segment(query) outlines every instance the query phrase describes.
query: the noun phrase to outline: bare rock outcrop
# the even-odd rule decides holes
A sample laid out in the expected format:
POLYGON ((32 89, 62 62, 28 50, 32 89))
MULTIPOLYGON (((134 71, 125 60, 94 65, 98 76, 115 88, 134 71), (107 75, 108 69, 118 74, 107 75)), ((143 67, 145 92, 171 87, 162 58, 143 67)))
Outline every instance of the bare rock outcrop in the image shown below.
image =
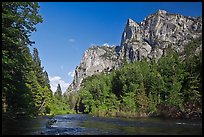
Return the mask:
MULTIPOLYGON (((158 10, 157 12, 146 17, 142 22, 138 23, 129 18, 126 23, 124 31, 122 35, 121 42, 120 46, 109 47, 107 46, 94 46, 85 51, 84 55, 79 65, 76 67, 74 79, 70 86, 68 88, 65 94, 69 95, 68 94, 79 90, 83 79, 94 74, 104 72, 108 72, 121 66, 121 65, 125 58, 129 62, 140 61, 144 58, 150 60, 154 58, 157 60, 165 54, 165 50, 170 46, 178 52, 182 52, 184 49, 184 45, 185 45, 192 40, 202 35, 202 17, 189 17, 178 14, 171 14, 164 10, 158 10)), ((197 54, 202 48, 202 44, 196 52, 197 54)))

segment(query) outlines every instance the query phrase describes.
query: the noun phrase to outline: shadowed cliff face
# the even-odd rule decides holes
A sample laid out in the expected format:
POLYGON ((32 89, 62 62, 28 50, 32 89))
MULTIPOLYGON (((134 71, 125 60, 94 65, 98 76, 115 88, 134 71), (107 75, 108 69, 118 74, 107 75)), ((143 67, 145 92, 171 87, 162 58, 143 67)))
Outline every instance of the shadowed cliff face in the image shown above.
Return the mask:
POLYGON ((73 81, 65 93, 67 95, 80 89, 80 86, 83 79, 96 73, 107 72, 120 67, 124 59, 125 59, 129 62, 139 61, 145 58, 148 60, 154 58, 157 60, 163 55, 165 54, 165 50, 170 46, 178 52, 182 52, 185 44, 198 37, 202 35, 202 18, 200 17, 196 18, 192 17, 187 17, 182 15, 176 14, 171 14, 163 10, 159 10, 155 13, 150 15, 144 19, 141 23, 137 23, 131 19, 128 19, 121 39, 121 45, 112 47, 104 46, 94 46, 85 51, 84 55, 79 65, 76 67, 75 72, 74 80, 73 81))

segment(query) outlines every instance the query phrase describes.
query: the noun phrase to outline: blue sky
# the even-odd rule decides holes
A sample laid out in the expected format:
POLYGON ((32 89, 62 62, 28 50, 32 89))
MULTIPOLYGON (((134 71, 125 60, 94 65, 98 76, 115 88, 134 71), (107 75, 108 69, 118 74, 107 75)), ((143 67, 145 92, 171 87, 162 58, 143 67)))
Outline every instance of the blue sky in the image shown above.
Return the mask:
POLYGON ((168 12, 181 14, 187 16, 202 16, 202 2, 134 2, 39 2, 40 7, 39 12, 42 16, 44 21, 36 26, 37 30, 36 32, 32 33, 31 38, 36 43, 30 49, 37 48, 38 50, 41 61, 44 68, 48 73, 51 83, 52 90, 55 91, 58 83, 60 83, 63 93, 73 79, 72 75, 75 68, 79 64, 84 52, 93 44, 102 45, 106 43, 110 45, 119 45, 121 38, 127 19, 130 18, 137 22, 140 22, 144 20, 144 18, 160 9, 166 10, 168 12))

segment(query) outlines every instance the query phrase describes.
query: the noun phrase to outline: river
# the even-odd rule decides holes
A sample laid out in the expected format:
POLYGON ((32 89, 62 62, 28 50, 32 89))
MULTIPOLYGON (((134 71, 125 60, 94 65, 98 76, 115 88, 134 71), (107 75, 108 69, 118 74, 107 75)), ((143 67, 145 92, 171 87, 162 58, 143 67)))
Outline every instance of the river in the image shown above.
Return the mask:
POLYGON ((85 114, 68 114, 66 115, 57 115, 51 119, 45 116, 40 116, 36 118, 21 118, 10 120, 6 119, 2 119, 2 134, 15 135, 37 135, 41 134, 48 135, 202 135, 202 120, 180 120, 176 119, 172 120, 173 119, 151 118, 138 118, 134 119, 118 118, 114 118, 96 117, 91 115, 85 114), (49 125, 48 122, 54 119, 55 121, 53 124, 49 125))

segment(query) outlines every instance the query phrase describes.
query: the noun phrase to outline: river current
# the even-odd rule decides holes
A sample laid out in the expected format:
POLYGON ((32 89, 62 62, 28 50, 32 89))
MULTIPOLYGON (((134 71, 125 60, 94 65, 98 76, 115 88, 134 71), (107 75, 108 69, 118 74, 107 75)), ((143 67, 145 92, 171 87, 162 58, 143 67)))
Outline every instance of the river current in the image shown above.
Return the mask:
POLYGON ((43 116, 35 118, 22 118, 10 120, 6 119, 2 119, 2 134, 15 135, 73 135, 202 135, 202 120, 187 120, 173 119, 151 118, 137 118, 133 119, 121 118, 114 118, 96 117, 91 115, 85 114, 68 114, 66 115, 57 115, 51 119, 47 117, 43 116), (53 123, 49 122, 53 120, 53 123))

